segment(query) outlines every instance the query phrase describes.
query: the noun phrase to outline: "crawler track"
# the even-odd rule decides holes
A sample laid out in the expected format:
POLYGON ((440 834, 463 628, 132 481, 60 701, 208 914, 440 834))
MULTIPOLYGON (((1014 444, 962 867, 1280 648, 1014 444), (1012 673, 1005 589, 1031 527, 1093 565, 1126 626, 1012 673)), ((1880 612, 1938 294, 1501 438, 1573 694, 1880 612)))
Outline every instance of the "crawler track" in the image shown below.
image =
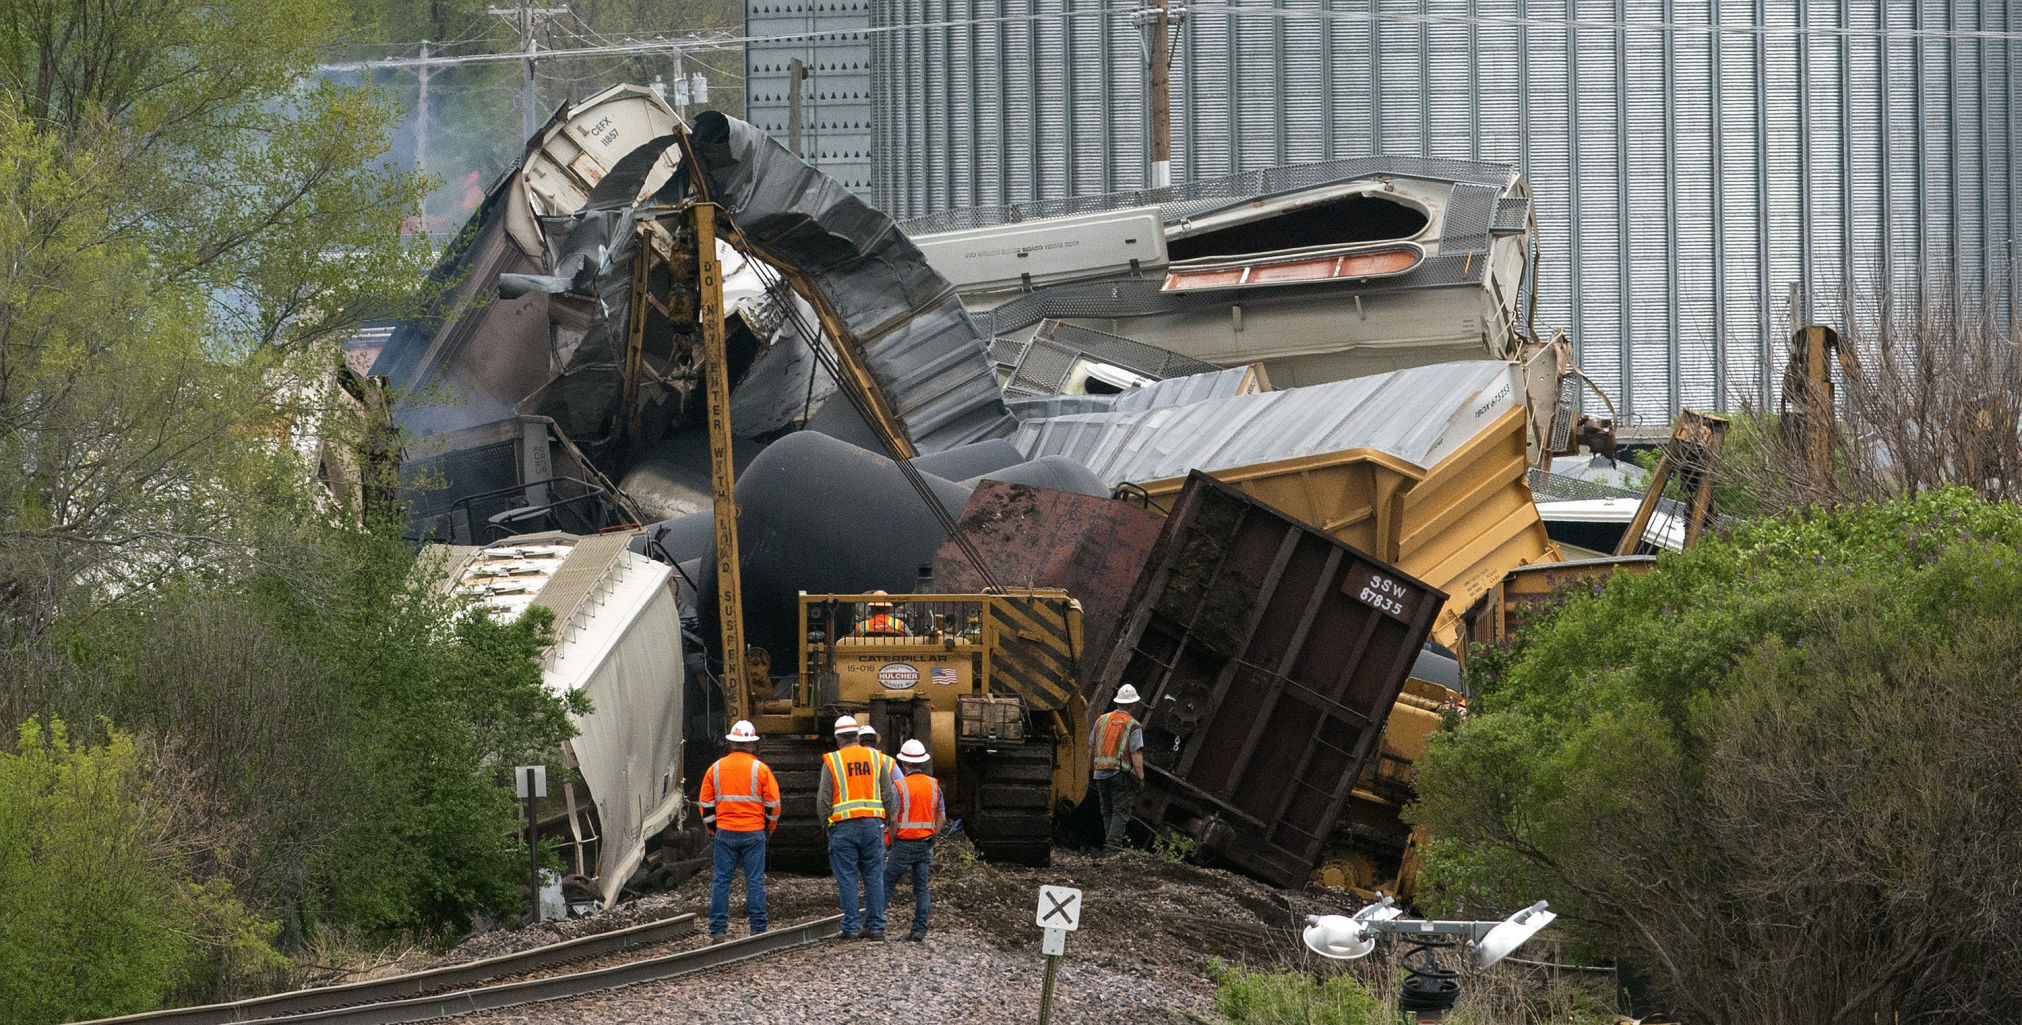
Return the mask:
POLYGON ((298 991, 234 1003, 180 1009, 101 1020, 87 1025, 252 1025, 279 1021, 295 1025, 395 1025, 585 995, 646 982, 675 978, 738 961, 803 947, 839 935, 840 915, 713 946, 598 969, 473 988, 476 982, 507 977, 665 941, 694 931, 693 914, 472 963, 346 986, 298 991))

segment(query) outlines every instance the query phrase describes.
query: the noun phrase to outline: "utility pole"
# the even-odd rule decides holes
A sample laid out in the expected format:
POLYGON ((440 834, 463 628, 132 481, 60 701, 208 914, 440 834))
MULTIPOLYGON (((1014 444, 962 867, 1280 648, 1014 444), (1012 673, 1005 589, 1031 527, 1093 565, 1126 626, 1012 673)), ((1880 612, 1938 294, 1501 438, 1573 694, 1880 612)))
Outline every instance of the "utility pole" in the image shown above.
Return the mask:
POLYGON ((523 73, 522 95, 524 136, 530 140, 539 127, 535 83, 535 66, 537 59, 537 42, 534 31, 535 18, 550 17, 567 13, 567 8, 535 8, 530 0, 520 0, 516 8, 489 7, 488 13, 511 20, 521 37, 523 73))
MULTIPOLYGON (((416 113, 415 144, 415 161, 417 168, 426 171, 426 155, 429 126, 429 83, 433 65, 427 62, 429 55, 429 41, 423 40, 420 45, 420 55, 424 62, 417 67, 418 95, 416 113)), ((426 231, 426 198, 424 197, 422 213, 424 231, 426 231)))
POLYGON ((1149 53, 1149 88, 1151 155, 1151 187, 1155 189, 1169 188, 1171 184, 1170 42, 1168 29, 1170 12, 1167 0, 1151 0, 1151 35, 1149 53))
POLYGON ((797 157, 805 157, 802 151, 803 101, 805 67, 802 59, 794 58, 789 63, 789 109, 788 148, 797 157))

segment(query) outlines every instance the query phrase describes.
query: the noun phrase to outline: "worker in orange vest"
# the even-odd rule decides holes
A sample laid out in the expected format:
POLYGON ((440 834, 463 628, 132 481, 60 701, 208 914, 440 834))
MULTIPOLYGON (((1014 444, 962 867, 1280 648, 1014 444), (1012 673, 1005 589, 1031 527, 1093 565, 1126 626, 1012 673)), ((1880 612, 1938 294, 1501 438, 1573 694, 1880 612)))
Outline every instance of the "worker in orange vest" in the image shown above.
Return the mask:
POLYGON ((1120 848, 1125 837, 1125 830, 1137 789, 1144 781, 1142 727, 1132 714, 1141 700, 1133 685, 1125 684, 1117 691, 1114 710, 1096 718, 1090 733, 1093 787, 1098 797, 1105 829, 1104 847, 1120 848))
POLYGON ((895 792, 903 796, 903 774, 897 761, 882 751, 877 730, 868 715, 859 722, 857 738, 859 744, 875 753, 878 757, 881 775, 889 777, 895 792))
POLYGON ((817 818, 827 824, 830 862, 838 887, 842 915, 841 934, 846 939, 884 940, 886 900, 883 875, 885 844, 891 816, 899 806, 893 782, 884 765, 885 756, 858 743, 859 724, 847 714, 837 719, 833 728, 838 749, 824 756, 816 800, 817 818), (858 902, 859 883, 863 891, 864 911, 860 917, 858 902))
POLYGON ((910 875, 915 901, 914 916, 907 940, 923 941, 926 935, 930 904, 928 881, 935 839, 947 820, 942 788, 931 774, 930 755, 918 739, 906 740, 897 757, 905 772, 899 797, 901 809, 886 862, 884 885, 889 900, 901 878, 910 875))
MULTIPOLYGON (((888 600, 874 601, 867 603, 870 616, 858 623, 853 632, 855 636, 911 636, 911 629, 896 615, 894 604, 888 600)), ((871 592, 875 596, 884 597, 888 593, 881 589, 871 592)))
POLYGON ((714 834, 714 879, 710 905, 710 942, 721 942, 727 938, 729 888, 733 877, 741 867, 746 888, 746 911, 751 935, 764 933, 768 926, 764 877, 767 837, 776 829, 780 814, 780 791, 772 770, 754 756, 759 737, 749 721, 736 721, 727 737, 731 750, 704 773, 698 803, 705 827, 714 834))

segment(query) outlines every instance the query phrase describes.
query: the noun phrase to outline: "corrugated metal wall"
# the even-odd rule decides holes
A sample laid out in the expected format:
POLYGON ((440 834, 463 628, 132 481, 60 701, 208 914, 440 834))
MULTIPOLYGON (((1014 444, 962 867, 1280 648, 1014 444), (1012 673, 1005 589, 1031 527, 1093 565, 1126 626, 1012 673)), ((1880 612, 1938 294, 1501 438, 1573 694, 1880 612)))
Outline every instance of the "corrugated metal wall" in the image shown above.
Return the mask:
MULTIPOLYGON (((1995 2, 1741 0, 1212 0, 1187 6, 1173 67, 1176 181, 1325 158, 1382 153, 1515 161, 1536 189, 1543 256, 1538 325, 1566 327, 1579 343, 1582 363, 1635 423, 1665 423, 1679 406, 1727 408, 1773 393, 1794 286, 1811 319, 1836 322, 1843 282, 1870 296, 1878 279, 1906 288, 1918 267, 1966 295, 2009 294, 2016 233, 2016 41, 2010 36, 2013 5, 1995 2)), ((1144 38, 1121 0, 871 0, 872 197, 897 215, 1138 187, 1145 178, 1144 38)))
POLYGON ((745 118, 784 144, 789 140, 791 60, 803 60, 801 149, 804 156, 852 189, 868 195, 873 182, 874 132, 872 49, 866 30, 872 25, 871 0, 746 0, 745 21, 747 36, 776 38, 775 42, 750 44, 746 49, 745 118))

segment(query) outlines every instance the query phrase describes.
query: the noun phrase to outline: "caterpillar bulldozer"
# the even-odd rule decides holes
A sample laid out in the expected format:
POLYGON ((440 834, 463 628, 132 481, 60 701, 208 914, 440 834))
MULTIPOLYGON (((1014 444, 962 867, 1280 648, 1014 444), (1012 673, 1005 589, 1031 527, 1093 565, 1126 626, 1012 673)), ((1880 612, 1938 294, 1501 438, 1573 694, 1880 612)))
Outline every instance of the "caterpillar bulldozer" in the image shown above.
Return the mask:
POLYGON ((1081 741, 1089 718, 1076 675, 1082 631, 1080 606, 1062 590, 1022 589, 990 594, 946 595, 801 594, 799 670, 783 695, 768 672, 749 672, 747 693, 727 707, 743 709, 763 737, 758 753, 779 778, 784 804, 781 826, 768 846, 769 857, 779 864, 826 864, 826 838, 809 798, 818 785, 821 756, 834 747, 830 726, 843 713, 869 719, 888 753, 908 739, 921 739, 948 794, 950 819, 960 819, 982 857, 1043 866, 1050 857, 1054 810, 1080 801, 1088 776, 1087 748, 1081 741), (873 618, 905 624, 887 633, 866 629, 873 618))
MULTIPOLYGON (((859 339, 808 275, 781 254, 753 244, 711 197, 689 133, 675 129, 691 184, 687 194, 643 230, 652 234, 635 281, 667 281, 670 299, 663 307, 644 286, 634 290, 632 304, 693 310, 710 445, 715 538, 715 599, 719 623, 725 722, 748 719, 763 736, 758 756, 774 770, 782 790, 782 822, 768 846, 768 859, 780 867, 818 869, 827 864, 825 831, 813 808, 823 754, 834 749, 832 722, 842 713, 869 717, 888 753, 908 739, 920 739, 934 757, 934 772, 949 796, 949 808, 985 858, 1043 865, 1049 860, 1055 809, 1079 802, 1088 783, 1087 704, 1080 692, 1081 607, 1058 589, 1000 589, 974 594, 799 594, 799 651, 774 653, 746 644, 731 444, 729 364, 717 240, 719 232, 765 263, 815 311, 841 397, 851 402, 901 467, 916 454, 905 425, 868 365, 859 339), (792 675, 774 675, 775 655, 789 655, 799 663, 792 675), (873 604, 885 615, 873 630, 873 604), (664 260, 664 278, 652 264, 664 260)), ((633 325, 647 321, 643 307, 634 310, 633 325)))

